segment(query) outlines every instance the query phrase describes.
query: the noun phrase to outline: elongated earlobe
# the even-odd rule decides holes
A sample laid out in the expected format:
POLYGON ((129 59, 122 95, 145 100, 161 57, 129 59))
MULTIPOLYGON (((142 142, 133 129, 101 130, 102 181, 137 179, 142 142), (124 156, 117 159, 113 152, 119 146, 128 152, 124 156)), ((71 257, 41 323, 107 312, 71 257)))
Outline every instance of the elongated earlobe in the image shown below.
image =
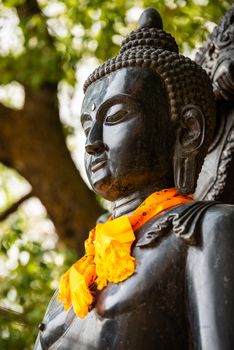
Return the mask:
POLYGON ((197 172, 195 168, 196 166, 196 161, 194 156, 184 158, 180 157, 175 157, 174 166, 174 176, 175 186, 178 191, 183 194, 190 194, 195 192, 196 185, 197 181, 197 177, 196 174, 197 172))
POLYGON ((205 127, 205 122, 203 114, 200 108, 196 106, 192 105, 188 105, 183 109, 182 114, 180 120, 180 125, 178 130, 173 161, 174 173, 174 177, 175 185, 178 191, 183 194, 194 193, 196 186, 197 178, 202 166, 200 152, 202 152, 202 147, 204 143, 205 127))

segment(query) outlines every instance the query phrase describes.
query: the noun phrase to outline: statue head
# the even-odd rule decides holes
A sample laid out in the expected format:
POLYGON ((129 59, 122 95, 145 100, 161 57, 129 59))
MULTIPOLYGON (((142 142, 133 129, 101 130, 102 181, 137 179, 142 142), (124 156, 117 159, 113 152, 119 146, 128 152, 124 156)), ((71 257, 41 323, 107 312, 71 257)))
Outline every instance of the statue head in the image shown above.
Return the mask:
POLYGON ((150 8, 144 11, 139 21, 139 26, 137 30, 129 34, 122 44, 119 55, 109 60, 95 70, 88 78, 84 85, 85 97, 83 102, 81 119, 87 139, 86 146, 86 170, 91 184, 95 191, 107 199, 114 200, 148 186, 156 190, 175 185, 178 191, 185 194, 194 192, 198 175, 213 134, 215 107, 214 98, 210 81, 204 70, 194 62, 178 53, 178 47, 173 37, 162 29, 162 19, 156 10, 150 8))

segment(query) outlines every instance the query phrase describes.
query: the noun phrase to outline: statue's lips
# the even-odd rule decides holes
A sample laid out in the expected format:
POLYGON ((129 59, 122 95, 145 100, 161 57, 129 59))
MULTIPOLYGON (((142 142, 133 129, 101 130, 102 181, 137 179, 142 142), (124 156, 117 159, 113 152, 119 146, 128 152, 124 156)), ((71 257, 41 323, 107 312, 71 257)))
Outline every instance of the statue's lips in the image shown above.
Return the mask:
POLYGON ((92 172, 96 172, 98 170, 102 168, 106 165, 107 161, 107 159, 105 158, 100 158, 96 159, 96 160, 92 162, 91 169, 92 172))

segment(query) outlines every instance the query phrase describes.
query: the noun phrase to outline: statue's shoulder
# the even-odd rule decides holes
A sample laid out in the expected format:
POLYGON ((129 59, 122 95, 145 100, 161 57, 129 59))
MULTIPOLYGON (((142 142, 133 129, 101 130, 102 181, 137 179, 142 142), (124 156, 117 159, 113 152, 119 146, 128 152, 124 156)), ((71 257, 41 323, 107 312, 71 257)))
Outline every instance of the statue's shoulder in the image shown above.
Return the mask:
POLYGON ((202 224, 202 238, 205 243, 208 239, 210 243, 212 241, 218 243, 220 240, 224 242, 229 243, 234 245, 234 205, 218 203, 210 207, 205 213, 204 218, 201 224, 202 224))
MULTIPOLYGON (((196 276, 197 272, 201 276, 205 276, 209 275, 212 280, 219 280, 225 276, 234 274, 234 205, 218 203, 214 203, 214 205, 210 206, 204 213, 203 217, 198 224, 194 233, 196 240, 196 244, 189 247, 187 258, 187 263, 188 269, 192 275, 196 276)), ((234 279, 232 285, 234 288, 234 279)))
POLYGON ((161 238, 168 236, 168 234, 174 234, 179 239, 189 246, 201 246, 204 237, 208 235, 222 235, 222 232, 226 231, 233 232, 234 224, 234 206, 222 204, 214 201, 196 201, 184 204, 167 211, 161 215, 156 216, 147 223, 144 228, 144 234, 137 243, 137 246, 145 247, 159 242, 161 238))
POLYGON ((222 222, 229 222, 229 221, 234 219, 234 205, 230 204, 225 204, 217 202, 214 202, 214 205, 210 207, 209 208, 206 212, 206 214, 205 219, 209 221, 211 220, 216 225, 221 223, 222 222))
POLYGON ((234 245, 234 205, 220 203, 213 201, 196 201, 184 206, 183 205, 177 215, 174 216, 172 222, 174 232, 178 237, 183 239, 186 243, 192 246, 196 246, 204 249, 206 242, 214 241, 214 243, 220 239, 227 242, 232 240, 234 245))

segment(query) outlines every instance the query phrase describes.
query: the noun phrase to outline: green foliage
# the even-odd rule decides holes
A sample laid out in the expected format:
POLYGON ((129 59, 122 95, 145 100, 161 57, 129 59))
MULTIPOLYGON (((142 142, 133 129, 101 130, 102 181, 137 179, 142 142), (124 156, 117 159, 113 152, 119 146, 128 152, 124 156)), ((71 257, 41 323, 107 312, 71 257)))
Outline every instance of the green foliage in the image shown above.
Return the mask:
POLYGON ((187 1, 181 0, 140 0, 136 1, 130 0, 119 0, 110 2, 109 0, 85 0, 75 1, 71 0, 61 1, 39 0, 37 5, 36 0, 30 2, 21 0, 5 0, 0 8, 0 17, 3 16, 6 8, 17 9, 20 21, 19 25, 23 36, 23 51, 17 54, 12 53, 0 59, 0 66, 1 74, 0 83, 5 84, 15 79, 24 85, 29 85, 37 88, 47 82, 58 82, 63 78, 74 85, 76 65, 80 59, 95 56, 101 62, 118 53, 120 40, 131 30, 135 28, 138 17, 130 20, 126 15, 131 8, 143 8, 152 6, 158 9, 163 17, 165 30, 171 32, 176 38, 181 48, 187 47, 191 49, 201 43, 207 35, 210 22, 217 22, 226 9, 232 4, 232 0, 191 0, 187 1), (31 8, 28 3, 35 3, 31 8))
MULTIPOLYGON (((41 321, 46 308, 60 277, 71 264, 76 260, 75 254, 64 247, 57 248, 55 253, 54 246, 50 247, 37 240, 33 239, 27 231, 28 221, 29 220, 21 210, 13 215, 5 222, 0 227, 1 232, 0 239, 0 261, 2 267, 0 273, 0 313, 5 312, 0 319, 0 349, 30 349, 35 341, 38 330, 37 326, 41 321), (19 312, 17 313, 6 311, 2 307, 19 312)), ((49 238, 47 233, 47 240, 49 238)))
MULTIPOLYGON (((38 330, 38 325, 42 320, 45 310, 62 274, 78 259, 74 252, 62 245, 57 245, 57 235, 55 234, 53 226, 46 216, 45 211, 39 201, 33 198, 26 202, 15 212, 4 221, 0 223, 0 335, 0 350, 14 349, 21 350, 31 349, 34 343, 38 330)), ((8 169, 0 164, 0 210, 2 212, 18 199, 22 196, 22 192, 28 192, 28 184, 13 171, 8 169)))

